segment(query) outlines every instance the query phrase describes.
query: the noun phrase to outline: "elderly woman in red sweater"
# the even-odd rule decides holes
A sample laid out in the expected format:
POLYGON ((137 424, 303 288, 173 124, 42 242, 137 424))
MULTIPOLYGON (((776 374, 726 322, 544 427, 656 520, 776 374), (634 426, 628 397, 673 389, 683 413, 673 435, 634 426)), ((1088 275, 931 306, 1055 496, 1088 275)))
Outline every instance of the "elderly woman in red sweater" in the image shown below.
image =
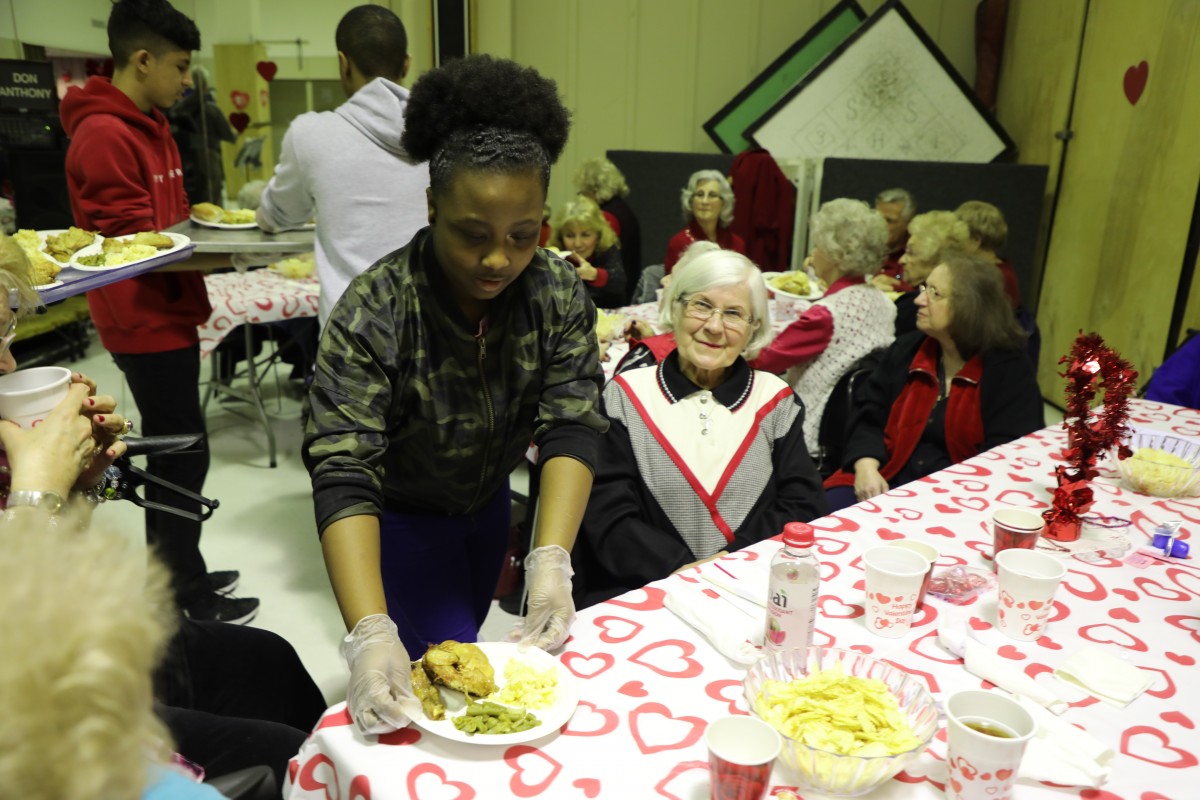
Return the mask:
POLYGON ((999 273, 991 263, 963 254, 951 254, 935 267, 921 286, 917 301, 917 331, 897 338, 864 389, 862 402, 851 420, 843 468, 825 481, 831 511, 865 500, 1041 428, 1044 423, 1042 401, 1032 365, 1024 351, 1024 335, 1011 312, 999 273))
POLYGON ((715 170, 701 170, 692 174, 681 196, 682 210, 688 225, 670 240, 664 265, 666 274, 670 274, 684 251, 693 243, 699 241, 714 241, 721 249, 732 250, 745 255, 746 249, 743 239, 728 229, 733 220, 734 200, 732 189, 724 175, 715 170))

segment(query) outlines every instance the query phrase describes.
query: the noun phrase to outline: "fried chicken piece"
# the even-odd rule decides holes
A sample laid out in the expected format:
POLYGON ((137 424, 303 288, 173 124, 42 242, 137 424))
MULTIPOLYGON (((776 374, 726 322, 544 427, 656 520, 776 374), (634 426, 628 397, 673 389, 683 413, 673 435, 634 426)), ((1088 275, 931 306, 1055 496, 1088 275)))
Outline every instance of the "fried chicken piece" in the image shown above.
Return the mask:
POLYGON ((35 258, 31 258, 32 274, 33 284, 36 286, 44 286, 53 282, 61 270, 61 267, 56 263, 38 253, 35 258))
POLYGON ((421 661, 412 663, 411 676, 411 683, 414 693, 421 703, 425 715, 432 720, 444 720, 446 708, 442 702, 439 690, 431 684, 421 661))
POLYGON ((156 232, 139 232, 133 236, 132 243, 152 246, 158 249, 169 249, 174 246, 174 241, 168 236, 164 234, 156 232))
POLYGON ((62 262, 68 261, 75 252, 93 243, 95 238, 95 233, 72 226, 62 233, 53 235, 47 237, 44 252, 52 258, 62 262))
POLYGON ((476 697, 485 697, 496 691, 494 671, 486 656, 476 645, 448 640, 438 645, 430 645, 423 659, 423 666, 432 681, 476 697))

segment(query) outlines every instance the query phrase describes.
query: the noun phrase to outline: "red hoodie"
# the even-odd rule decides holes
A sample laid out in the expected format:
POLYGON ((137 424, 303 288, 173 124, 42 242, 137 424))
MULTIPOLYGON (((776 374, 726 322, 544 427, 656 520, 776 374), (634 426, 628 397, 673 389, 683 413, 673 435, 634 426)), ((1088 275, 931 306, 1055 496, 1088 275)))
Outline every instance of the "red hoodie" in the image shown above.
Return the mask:
MULTIPOLYGON (((107 78, 93 76, 83 88, 71 87, 61 103, 61 118, 71 141, 66 160, 67 181, 75 224, 110 237, 166 228, 188 217, 189 208, 183 185, 181 161, 166 118, 157 108, 145 114, 107 78)), ((198 342, 197 327, 212 315, 203 278, 199 272, 150 273, 124 280, 87 293, 92 318, 104 346, 109 352, 125 354, 156 353, 188 347, 198 342)))

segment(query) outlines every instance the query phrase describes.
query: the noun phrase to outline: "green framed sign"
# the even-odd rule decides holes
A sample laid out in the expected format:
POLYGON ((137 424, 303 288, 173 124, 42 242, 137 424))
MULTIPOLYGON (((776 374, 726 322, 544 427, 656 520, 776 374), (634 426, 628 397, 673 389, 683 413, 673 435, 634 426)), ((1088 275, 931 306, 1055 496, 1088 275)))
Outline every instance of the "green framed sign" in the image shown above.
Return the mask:
POLYGON ((850 36, 868 16, 855 0, 843 0, 822 18, 803 36, 774 61, 719 111, 704 124, 703 128, 722 152, 735 155, 755 146, 744 133, 782 98, 788 94, 800 79, 850 36))

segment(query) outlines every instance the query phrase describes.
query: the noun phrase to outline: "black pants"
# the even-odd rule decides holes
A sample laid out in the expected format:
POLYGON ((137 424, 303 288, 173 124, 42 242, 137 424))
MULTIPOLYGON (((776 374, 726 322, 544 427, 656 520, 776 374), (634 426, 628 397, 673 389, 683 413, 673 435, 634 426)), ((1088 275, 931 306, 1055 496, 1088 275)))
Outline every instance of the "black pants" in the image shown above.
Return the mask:
POLYGON ((164 662, 156 674, 156 711, 169 728, 180 753, 215 777, 258 764, 271 767, 281 787, 289 759, 297 753, 306 736, 325 710, 323 697, 289 643, 274 633, 260 629, 215 622, 201 622, 183 619, 181 628, 169 645, 164 662))
MULTIPOLYGON (((199 345, 187 348, 151 354, 113 354, 114 361, 124 374, 136 402, 140 416, 136 429, 140 436, 206 433, 205 419, 201 406, 199 387, 200 367, 199 345)), ((207 568, 199 547, 201 523, 165 512, 146 510, 146 535, 148 544, 171 569, 177 603, 186 609, 207 592, 207 568)), ((209 451, 206 436, 193 453, 147 456, 147 472, 199 495, 202 491, 209 465, 209 451)), ((200 506, 177 493, 147 485, 145 491, 146 499, 197 512, 200 506)))

